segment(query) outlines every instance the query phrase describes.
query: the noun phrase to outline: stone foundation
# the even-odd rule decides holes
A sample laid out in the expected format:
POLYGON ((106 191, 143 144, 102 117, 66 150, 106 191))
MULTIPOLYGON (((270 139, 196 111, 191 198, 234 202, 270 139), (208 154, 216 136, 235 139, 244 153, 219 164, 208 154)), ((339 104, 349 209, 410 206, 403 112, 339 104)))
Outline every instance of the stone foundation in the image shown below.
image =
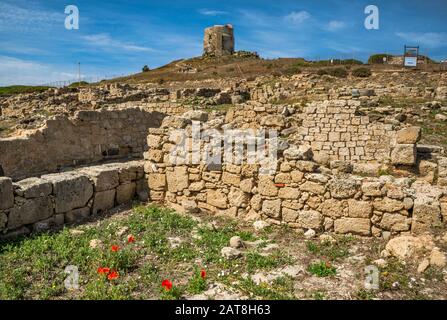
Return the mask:
POLYGON ((7 177, 0 177, 0 238, 9 238, 34 232, 40 232, 60 227, 66 224, 79 223, 93 215, 99 215, 119 205, 131 202, 137 196, 142 200, 147 200, 147 185, 144 178, 143 161, 132 161, 121 163, 114 163, 82 168, 76 170, 30 178, 16 182, 7 177))

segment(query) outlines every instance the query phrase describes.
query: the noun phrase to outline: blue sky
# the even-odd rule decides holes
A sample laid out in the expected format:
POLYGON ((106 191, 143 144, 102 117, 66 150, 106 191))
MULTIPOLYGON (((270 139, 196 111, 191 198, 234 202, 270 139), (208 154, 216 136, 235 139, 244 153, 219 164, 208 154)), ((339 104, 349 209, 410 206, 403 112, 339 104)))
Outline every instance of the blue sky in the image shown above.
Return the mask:
POLYGON ((98 77, 138 72, 145 63, 153 68, 177 59, 199 56, 202 52, 203 29, 214 24, 232 23, 235 27, 236 49, 254 51, 266 58, 289 57, 303 57, 309 59, 348 58, 366 59, 371 53, 386 52, 401 55, 404 44, 421 46, 421 52, 437 59, 447 59, 447 25, 446 21, 447 0, 395 0, 391 1, 373 0, 364 1, 342 0, 237 0, 215 1, 157 0, 99 1, 73 0, 69 2, 56 0, 0 0, 0 85, 19 84, 36 84, 76 78, 77 62, 81 62, 82 74, 87 77, 98 77), (365 15, 364 10, 368 4, 377 5, 380 11, 380 30, 366 30, 364 26, 365 15), (65 30, 65 5, 77 5, 80 12, 79 30, 65 30))

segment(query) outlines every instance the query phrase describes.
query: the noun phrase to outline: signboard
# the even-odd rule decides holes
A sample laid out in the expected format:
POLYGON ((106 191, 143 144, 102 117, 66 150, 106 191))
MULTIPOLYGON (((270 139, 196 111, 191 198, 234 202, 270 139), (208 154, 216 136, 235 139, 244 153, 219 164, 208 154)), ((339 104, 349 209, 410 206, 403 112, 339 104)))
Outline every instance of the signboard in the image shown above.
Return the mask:
POLYGON ((404 66, 409 67, 417 67, 417 57, 405 57, 404 62, 404 66))
POLYGON ((404 50, 404 67, 417 67, 418 61, 419 51, 419 47, 414 47, 405 45, 404 50))

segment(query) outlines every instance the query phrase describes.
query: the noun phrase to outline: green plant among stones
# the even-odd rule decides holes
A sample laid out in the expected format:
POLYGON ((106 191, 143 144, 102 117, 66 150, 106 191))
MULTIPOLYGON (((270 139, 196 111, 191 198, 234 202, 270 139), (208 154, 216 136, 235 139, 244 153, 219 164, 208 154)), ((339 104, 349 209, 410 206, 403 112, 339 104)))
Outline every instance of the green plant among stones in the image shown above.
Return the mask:
POLYGON ((309 265, 307 270, 312 274, 313 274, 318 277, 325 277, 332 276, 336 275, 336 268, 333 266, 328 262, 321 261, 319 262, 313 263, 309 265))

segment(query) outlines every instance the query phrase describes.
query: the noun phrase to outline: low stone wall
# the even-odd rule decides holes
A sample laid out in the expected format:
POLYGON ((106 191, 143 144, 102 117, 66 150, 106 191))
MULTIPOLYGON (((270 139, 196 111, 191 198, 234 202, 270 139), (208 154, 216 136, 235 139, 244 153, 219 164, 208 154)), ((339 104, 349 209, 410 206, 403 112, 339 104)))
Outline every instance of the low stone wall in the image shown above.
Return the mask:
POLYGON ((49 172, 56 172, 65 167, 97 163, 106 160, 132 157, 141 158, 146 148, 147 129, 151 127, 159 127, 161 122, 165 115, 158 112, 148 112, 140 108, 132 108, 119 110, 81 111, 77 112, 73 118, 59 116, 46 122, 45 126, 24 137, 19 137, 0 139, 0 164, 4 171, 4 175, 16 180, 49 172))
MULTIPOLYGON (((282 153, 278 153, 278 159, 275 173, 270 175, 260 175, 260 165, 248 164, 245 158, 240 164, 211 165, 203 162, 195 164, 176 164, 171 161, 170 153, 180 140, 172 128, 190 130, 191 120, 172 117, 166 119, 161 128, 149 130, 148 142, 149 150, 145 155, 145 170, 150 191, 150 200, 163 202, 179 210, 194 211, 201 210, 214 214, 222 214, 245 219, 264 219, 277 224, 285 223, 295 228, 318 231, 334 231, 341 234, 353 234, 378 237, 401 233, 422 233, 447 221, 447 188, 433 186, 425 181, 416 181, 410 178, 395 178, 391 176, 365 177, 349 174, 353 166, 347 161, 333 160, 328 168, 313 161, 312 150, 307 146, 291 146, 282 153)), ((185 155, 189 154, 190 150, 185 150, 185 155)), ((201 144, 200 151, 205 147, 201 144)))
POLYGON ((137 196, 143 200, 147 200, 147 185, 144 178, 143 161, 133 161, 121 163, 114 163, 82 168, 72 171, 30 178, 13 183, 9 177, 0 177, 0 238, 9 238, 33 232, 39 232, 60 227, 65 224, 77 223, 93 215, 98 215, 118 205, 128 203, 137 196))

